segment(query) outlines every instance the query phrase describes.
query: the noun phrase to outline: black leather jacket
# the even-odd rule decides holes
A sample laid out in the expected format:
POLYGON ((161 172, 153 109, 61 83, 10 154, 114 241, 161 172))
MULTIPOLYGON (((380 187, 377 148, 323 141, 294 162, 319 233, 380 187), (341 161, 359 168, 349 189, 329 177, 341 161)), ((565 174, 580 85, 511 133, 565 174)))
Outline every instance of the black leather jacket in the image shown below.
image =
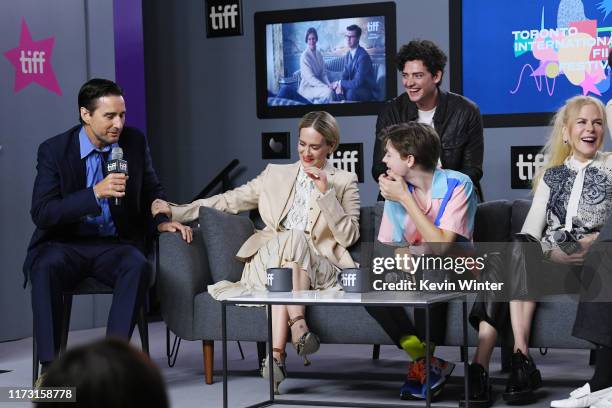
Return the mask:
MULTIPOLYGON (((482 195, 479 181, 483 174, 482 168, 484 144, 483 139, 483 124, 479 109, 476 104, 464 97, 453 93, 439 90, 437 107, 433 119, 434 127, 441 139, 441 162, 443 168, 459 171, 469 176, 475 187, 481 201, 482 195)), ((384 128, 390 125, 418 120, 418 111, 415 103, 411 102, 407 94, 404 93, 388 102, 379 115, 376 124, 376 136, 384 128)), ((378 183, 378 177, 387 170, 386 166, 382 161, 384 154, 384 147, 377 136, 375 143, 372 172, 374 178, 378 183)))

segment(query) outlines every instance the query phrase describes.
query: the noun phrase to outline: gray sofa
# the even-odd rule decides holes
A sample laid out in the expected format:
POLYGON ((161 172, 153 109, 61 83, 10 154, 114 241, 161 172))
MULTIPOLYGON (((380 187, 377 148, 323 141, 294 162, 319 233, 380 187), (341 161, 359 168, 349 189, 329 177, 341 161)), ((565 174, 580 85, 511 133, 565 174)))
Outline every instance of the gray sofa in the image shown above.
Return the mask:
MULTIPOLYGON (((162 233, 159 240, 159 261, 158 290, 163 318, 169 329, 183 340, 203 340, 205 381, 212 384, 213 340, 221 340, 221 305, 206 292, 207 285, 225 279, 236 281, 241 277, 242 265, 233 256, 246 238, 253 233, 255 226, 247 216, 225 214, 209 208, 201 208, 200 222, 194 225, 194 239, 191 245, 185 244, 177 233, 162 233)), ((318 334, 323 343, 380 344, 394 344, 373 318, 362 307, 340 306, 313 306, 307 308, 307 318, 311 330, 318 334)), ((536 312, 531 341, 531 347, 570 348, 592 348, 591 343, 570 336, 578 300, 576 295, 555 295, 540 303, 536 312)), ((509 240, 512 233, 520 230, 531 202, 524 200, 511 201, 499 200, 479 204, 476 216, 474 239, 481 242, 504 242, 509 240)), ((267 338, 264 308, 230 307, 228 311, 228 340, 264 342, 267 338)), ((370 264, 374 239, 377 233, 382 207, 380 203, 374 207, 362 207, 360 220, 361 238, 350 250, 353 257, 363 265, 370 264)), ((448 313, 445 345, 456 346, 461 345, 461 303, 450 303, 448 313)), ((469 341, 472 346, 476 343, 476 333, 470 326, 469 341)), ((501 344, 512 344, 511 333, 501 337, 501 344)))

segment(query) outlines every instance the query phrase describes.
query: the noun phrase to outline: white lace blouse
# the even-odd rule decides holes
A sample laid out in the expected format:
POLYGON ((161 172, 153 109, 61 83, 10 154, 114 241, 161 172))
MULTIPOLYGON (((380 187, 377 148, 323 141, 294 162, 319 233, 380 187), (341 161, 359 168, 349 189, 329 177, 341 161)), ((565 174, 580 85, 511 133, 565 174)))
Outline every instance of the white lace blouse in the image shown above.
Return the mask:
POLYGON ((308 177, 304 171, 303 166, 300 165, 296 181, 294 199, 291 207, 285 218, 281 223, 286 230, 296 229, 304 231, 307 227, 309 207, 309 202, 311 194, 316 188, 313 181, 308 177))

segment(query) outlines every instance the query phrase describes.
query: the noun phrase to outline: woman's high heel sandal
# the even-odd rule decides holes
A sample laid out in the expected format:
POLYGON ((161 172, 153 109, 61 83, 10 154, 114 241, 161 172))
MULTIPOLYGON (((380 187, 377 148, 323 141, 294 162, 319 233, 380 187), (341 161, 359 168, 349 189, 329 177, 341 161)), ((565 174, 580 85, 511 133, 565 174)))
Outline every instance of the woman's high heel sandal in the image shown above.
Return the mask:
MULTIPOLYGON (((279 384, 287 377, 287 373, 284 361, 286 357, 286 353, 282 350, 277 348, 273 348, 273 352, 277 352, 281 355, 282 361, 280 361, 273 357, 273 368, 274 390, 275 395, 279 395, 279 384)), ((265 379, 269 379, 269 358, 270 357, 266 356, 263 361, 260 371, 263 378, 265 379)))
MULTIPOLYGON (((310 361, 308 360, 307 355, 315 353, 320 347, 320 341, 317 335, 311 332, 305 332, 293 345, 296 349, 298 355, 304 357, 304 365, 306 366, 310 365, 310 361)), ((288 324, 290 328, 299 320, 305 320, 304 316, 300 315, 294 318, 289 320, 288 324)))

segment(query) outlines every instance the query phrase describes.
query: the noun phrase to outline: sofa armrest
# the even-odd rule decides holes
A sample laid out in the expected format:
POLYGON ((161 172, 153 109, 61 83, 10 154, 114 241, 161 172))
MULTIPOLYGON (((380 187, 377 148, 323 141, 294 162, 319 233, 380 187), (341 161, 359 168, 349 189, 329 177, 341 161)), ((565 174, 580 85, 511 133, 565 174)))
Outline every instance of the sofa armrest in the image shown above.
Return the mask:
POLYGON ((473 238, 475 242, 506 242, 510 241, 511 235, 511 231, 512 203, 507 200, 495 200, 478 204, 477 210, 475 216, 473 238))
POLYGON ((189 244, 182 240, 180 233, 162 233, 159 237, 159 265, 157 289, 161 305, 162 317, 165 322, 172 331, 181 337, 190 338, 193 330, 194 308, 194 299, 197 294, 206 291, 206 286, 212 281, 209 269, 207 253, 200 228, 193 228, 193 242, 189 244))
POLYGON ((361 268, 369 268, 372 266, 372 262, 374 238, 374 207, 368 207, 361 207, 360 212, 360 218, 359 222, 360 228, 360 237, 358 241, 348 249, 354 261, 358 262, 361 268))

